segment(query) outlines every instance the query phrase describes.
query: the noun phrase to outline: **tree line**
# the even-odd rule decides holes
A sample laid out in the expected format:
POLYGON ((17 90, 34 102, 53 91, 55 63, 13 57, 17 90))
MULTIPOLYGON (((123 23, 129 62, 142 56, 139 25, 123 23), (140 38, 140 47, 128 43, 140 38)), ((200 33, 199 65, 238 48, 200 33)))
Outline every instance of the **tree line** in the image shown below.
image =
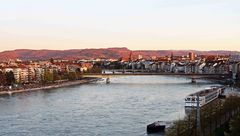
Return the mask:
POLYGON ((175 121, 171 127, 167 129, 166 135, 169 136, 240 136, 240 129, 239 131, 240 125, 240 97, 236 95, 232 95, 223 100, 219 99, 215 100, 215 101, 208 104, 201 108, 200 121, 200 126, 197 126, 197 124, 196 111, 194 110, 190 113, 183 119, 181 120, 175 121))
POLYGON ((15 80, 14 73, 12 71, 6 72, 4 72, 0 71, 0 86, 9 86, 13 84, 14 82, 15 84, 15 80))
POLYGON ((77 69, 75 72, 63 72, 55 70, 52 71, 54 72, 45 71, 42 80, 43 83, 52 83, 56 81, 67 80, 74 81, 72 80, 77 80, 81 78, 82 78, 82 74, 80 70, 77 69))
MULTIPOLYGON (((70 80, 70 81, 74 80, 78 80, 78 79, 82 78, 82 75, 79 69, 75 70, 77 71, 71 72, 63 72, 55 70, 54 69, 51 73, 49 70, 45 70, 44 74, 40 76, 42 77, 41 78, 40 82, 44 83, 42 84, 48 83, 52 83, 56 81, 66 80, 70 80)), ((14 84, 19 84, 23 83, 21 81, 19 82, 16 81, 14 74, 12 71, 6 72, 0 71, 0 86, 10 86, 14 84)), ((33 82, 35 81, 32 81, 36 79, 35 77, 33 80, 29 81, 27 82, 33 82)), ((30 80, 30 78, 28 79, 30 80)))

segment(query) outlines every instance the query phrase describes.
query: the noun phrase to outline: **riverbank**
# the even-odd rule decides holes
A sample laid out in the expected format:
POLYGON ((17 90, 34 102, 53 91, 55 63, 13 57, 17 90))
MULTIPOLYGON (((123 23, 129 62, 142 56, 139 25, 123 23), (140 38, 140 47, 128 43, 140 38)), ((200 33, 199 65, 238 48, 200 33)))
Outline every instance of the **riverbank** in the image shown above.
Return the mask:
MULTIPOLYGON (((235 116, 240 113, 240 99, 239 95, 230 95, 224 99, 217 99, 208 104, 201 108, 200 116, 199 121, 201 123, 197 123, 196 115, 196 111, 194 111, 194 110, 190 113, 183 119, 173 122, 173 124, 167 131, 166 136, 182 136, 189 135, 202 136, 209 135, 221 136, 225 133, 223 127, 224 129, 225 124, 228 124, 231 119, 235 116), (196 126, 199 124, 201 126, 196 126)), ((228 131, 229 133, 229 129, 228 127, 228 131)))
POLYGON ((47 90, 52 89, 65 87, 77 85, 89 83, 95 82, 100 80, 102 78, 83 78, 83 79, 71 81, 67 81, 59 83, 48 84, 44 85, 34 85, 39 87, 27 88, 22 89, 7 91, 2 91, 1 90, 0 95, 6 95, 18 93, 27 92, 42 90, 47 90))

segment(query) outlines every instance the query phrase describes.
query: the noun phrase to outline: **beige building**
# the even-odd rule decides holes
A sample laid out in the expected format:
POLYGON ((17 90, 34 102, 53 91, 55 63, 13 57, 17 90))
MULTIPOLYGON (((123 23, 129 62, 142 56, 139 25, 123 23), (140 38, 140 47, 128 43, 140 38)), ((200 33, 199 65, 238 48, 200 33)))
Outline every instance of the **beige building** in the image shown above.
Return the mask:
POLYGON ((13 69, 14 76, 16 83, 20 83, 21 81, 21 76, 20 78, 21 72, 21 68, 17 68, 13 69))
POLYGON ((36 68, 34 69, 35 73, 35 81, 37 82, 41 82, 43 79, 45 71, 43 68, 36 68))
POLYGON ((35 74, 35 71, 33 67, 28 67, 28 78, 29 82, 31 82, 35 81, 35 76, 36 78, 35 74))

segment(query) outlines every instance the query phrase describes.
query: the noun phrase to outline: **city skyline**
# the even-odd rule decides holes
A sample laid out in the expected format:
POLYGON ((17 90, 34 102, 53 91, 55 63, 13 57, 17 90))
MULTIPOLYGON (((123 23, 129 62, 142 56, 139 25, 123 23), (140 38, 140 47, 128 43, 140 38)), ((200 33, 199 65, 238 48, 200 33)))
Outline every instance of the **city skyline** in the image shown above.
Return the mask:
POLYGON ((0 135, 14 136, 18 135, 45 136, 51 135, 84 136, 100 135, 107 136, 137 136, 141 135, 148 136, 152 135, 171 136, 225 136, 240 136, 240 28, 240 0, 6 0, 0 3, 0 129, 0 135))
POLYGON ((68 1, 64 0, 56 1, 49 1, 45 0, 41 1, 34 1, 26 0, 20 1, 14 0, 12 1, 4 1, 0 6, 0 29, 1 51, 19 49, 51 49, 60 50, 73 49, 96 48, 119 47, 126 47, 132 50, 167 50, 171 49, 178 50, 225 50, 240 51, 240 41, 239 37, 240 33, 240 11, 238 7, 240 2, 236 0, 185 0, 180 2, 176 0, 140 0, 126 1, 128 0, 116 1, 105 0, 99 1, 95 0, 83 1, 68 1))

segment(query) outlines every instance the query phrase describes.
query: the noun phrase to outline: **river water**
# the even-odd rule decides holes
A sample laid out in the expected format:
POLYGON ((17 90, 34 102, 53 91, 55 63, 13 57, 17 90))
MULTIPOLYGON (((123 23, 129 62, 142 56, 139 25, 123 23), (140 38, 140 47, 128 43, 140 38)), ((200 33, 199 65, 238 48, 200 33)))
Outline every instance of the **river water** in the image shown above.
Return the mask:
POLYGON ((189 94, 216 84, 212 83, 209 81, 200 81, 196 84, 191 84, 189 79, 175 76, 125 76, 121 77, 113 77, 110 84, 105 84, 104 82, 100 82, 75 86, 43 91, 30 92, 26 93, 15 94, 11 96, 0 96, 0 136, 43 136, 47 135, 56 136, 146 136, 146 125, 158 120, 163 121, 170 121, 179 119, 184 116, 184 98, 189 94))

